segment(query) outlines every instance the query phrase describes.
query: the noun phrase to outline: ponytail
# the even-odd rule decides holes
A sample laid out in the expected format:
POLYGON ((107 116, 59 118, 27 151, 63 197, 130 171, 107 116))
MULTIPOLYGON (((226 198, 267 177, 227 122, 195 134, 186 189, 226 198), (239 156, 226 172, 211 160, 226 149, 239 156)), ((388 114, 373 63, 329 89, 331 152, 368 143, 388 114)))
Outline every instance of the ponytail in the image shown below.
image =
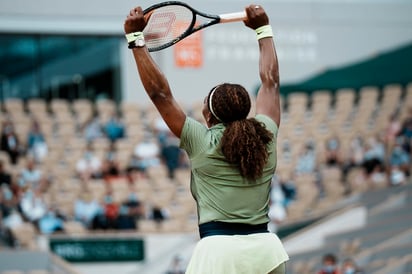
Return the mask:
POLYGON ((258 178, 262 175, 264 167, 268 159, 268 154, 267 145, 273 140, 273 133, 267 130, 264 125, 253 118, 243 119, 234 121, 226 124, 226 128, 221 139, 221 150, 223 154, 228 162, 235 165, 239 170, 241 175, 246 178, 253 180, 258 178))

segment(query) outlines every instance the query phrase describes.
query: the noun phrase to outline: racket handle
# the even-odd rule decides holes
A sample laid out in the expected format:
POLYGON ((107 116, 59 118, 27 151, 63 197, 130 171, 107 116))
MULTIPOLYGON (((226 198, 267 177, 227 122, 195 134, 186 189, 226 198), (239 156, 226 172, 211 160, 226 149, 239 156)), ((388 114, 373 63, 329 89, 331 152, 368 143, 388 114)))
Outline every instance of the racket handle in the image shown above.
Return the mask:
POLYGON ((226 23, 231 22, 242 21, 248 18, 245 11, 242 12, 228 13, 219 15, 220 19, 219 23, 226 23))

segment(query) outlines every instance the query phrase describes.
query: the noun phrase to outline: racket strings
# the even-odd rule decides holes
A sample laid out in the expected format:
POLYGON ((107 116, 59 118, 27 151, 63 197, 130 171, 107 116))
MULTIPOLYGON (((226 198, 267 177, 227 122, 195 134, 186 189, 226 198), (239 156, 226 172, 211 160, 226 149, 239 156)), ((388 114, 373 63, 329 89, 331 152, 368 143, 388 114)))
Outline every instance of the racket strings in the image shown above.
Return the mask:
POLYGON ((147 47, 150 49, 159 47, 172 42, 177 38, 181 36, 189 28, 191 24, 194 19, 194 15, 192 11, 184 6, 174 5, 169 6, 161 7, 151 12, 150 18, 144 32, 147 47))

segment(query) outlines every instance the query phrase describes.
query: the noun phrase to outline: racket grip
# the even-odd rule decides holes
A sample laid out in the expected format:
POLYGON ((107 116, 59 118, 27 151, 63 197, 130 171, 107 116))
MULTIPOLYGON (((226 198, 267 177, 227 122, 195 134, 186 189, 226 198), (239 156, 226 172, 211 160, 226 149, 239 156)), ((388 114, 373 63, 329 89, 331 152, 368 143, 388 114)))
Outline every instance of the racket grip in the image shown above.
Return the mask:
POLYGON ((231 22, 242 21, 248 18, 245 11, 242 12, 239 12, 223 14, 219 15, 220 19, 220 22, 218 23, 226 23, 231 22))

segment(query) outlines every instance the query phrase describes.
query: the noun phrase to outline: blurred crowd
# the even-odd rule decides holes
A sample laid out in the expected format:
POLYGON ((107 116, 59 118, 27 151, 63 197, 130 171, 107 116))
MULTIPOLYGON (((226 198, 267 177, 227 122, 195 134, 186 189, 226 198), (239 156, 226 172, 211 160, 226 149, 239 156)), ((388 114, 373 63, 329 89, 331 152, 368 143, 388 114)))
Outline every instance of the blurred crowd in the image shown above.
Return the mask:
MULTIPOLYGON (((0 148, 2 156, 0 160, 0 237, 9 244, 13 245, 12 229, 28 222, 33 224, 39 233, 50 234, 65 230, 65 224, 69 221, 75 221, 88 230, 117 229, 117 230, 138 229, 138 219, 152 219, 156 222, 160 222, 168 217, 167 209, 155 204, 147 205, 139 198, 138 181, 147 177, 147 170, 153 167, 163 166, 167 168, 167 177, 173 182, 177 168, 188 168, 184 153, 179 147, 179 141, 160 120, 156 122, 153 131, 144 132, 142 139, 136 143, 127 163, 120 165, 116 143, 120 140, 128 138, 126 127, 119 115, 113 115, 103 123, 98 117, 93 117, 82 124, 78 126, 78 134, 87 144, 79 157, 74 160, 70 176, 80 183, 79 192, 68 205, 72 209, 62 208, 60 203, 47 199, 46 193, 50 192, 54 185, 62 183, 58 172, 44 168, 44 162, 48 160, 49 150, 47 137, 42 131, 41 123, 33 117, 25 141, 16 133, 15 126, 13 119, 3 119, 0 148), (126 196, 120 201, 114 198, 113 187, 118 179, 127 184, 126 196), (88 186, 94 179, 104 184, 104 193, 99 200, 88 186), (101 139, 111 143, 104 153, 95 153, 94 144, 101 139), (74 214, 68 215, 68 211, 74 214)), ((68 193, 71 198, 73 193, 68 193)))
MULTIPOLYGON (((161 166, 167 169, 167 179, 173 181, 179 168, 188 168, 188 162, 185 154, 179 147, 179 141, 167 128, 163 121, 159 118, 155 120, 128 152, 130 156, 125 164, 120 164, 121 156, 117 146, 121 140, 130 139, 126 124, 120 116, 113 112, 104 122, 95 115, 75 127, 76 135, 87 143, 80 155, 74 159, 64 159, 74 162, 70 176, 81 183, 80 193, 66 204, 71 207, 72 216, 67 214, 67 208, 62 208, 60 203, 46 199, 45 194, 55 185, 60 183, 60 176, 57 171, 44 169, 44 164, 49 158, 50 150, 48 137, 43 133, 41 122, 33 117, 28 131, 24 138, 16 133, 14 120, 4 117, 1 130, 0 159, 0 234, 6 239, 10 239, 10 230, 24 222, 33 223, 40 233, 49 234, 65 230, 65 223, 74 220, 89 230, 112 229, 138 229, 138 219, 150 219, 161 222, 170 216, 168 209, 156 204, 147 204, 140 197, 139 180, 146 178, 148 170, 161 166), (113 185, 119 178, 127 182, 126 196, 120 201, 114 196, 113 185), (96 199, 95 193, 88 187, 88 182, 99 179, 104 185, 104 192, 100 199, 96 199), (103 139, 110 144, 103 153, 95 150, 95 144, 103 139)), ((405 119, 400 120, 398 115, 394 114, 389 118, 385 129, 375 136, 356 135, 350 140, 344 140, 339 135, 331 136, 323 144, 309 139, 304 146, 289 176, 275 174, 272 180, 269 215, 271 219, 270 229, 275 232, 281 224, 287 220, 290 212, 290 206, 299 201, 299 186, 296 179, 300 176, 310 175, 315 178, 313 188, 317 189, 319 201, 327 196, 323 171, 329 168, 339 168, 344 195, 349 195, 354 192, 355 184, 362 184, 371 189, 377 186, 393 186, 405 184, 410 178, 412 129, 412 109, 405 119), (349 176, 353 170, 362 170, 355 179, 349 176), (343 142, 350 144, 343 146, 343 142)), ((284 140, 279 140, 279 149, 284 150, 282 154, 288 156, 284 140)))

